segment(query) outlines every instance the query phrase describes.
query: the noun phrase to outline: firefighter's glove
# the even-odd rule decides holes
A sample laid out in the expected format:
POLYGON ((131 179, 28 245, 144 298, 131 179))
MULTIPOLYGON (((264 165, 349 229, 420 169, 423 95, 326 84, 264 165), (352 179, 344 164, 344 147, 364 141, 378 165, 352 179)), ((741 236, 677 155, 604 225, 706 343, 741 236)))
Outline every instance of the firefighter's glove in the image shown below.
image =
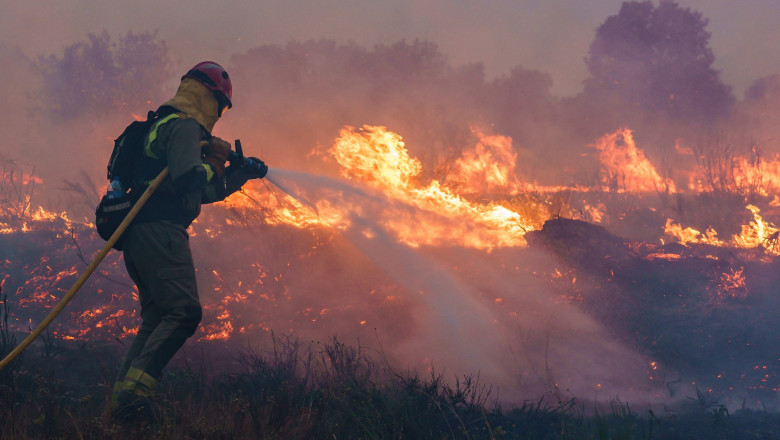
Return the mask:
POLYGON ((212 137, 211 141, 204 147, 204 152, 205 156, 204 161, 212 165, 214 171, 218 178, 221 178, 225 171, 225 166, 232 146, 227 142, 217 137, 212 137))
POLYGON ((237 163, 227 167, 225 175, 226 179, 226 188, 229 194, 240 190, 247 181, 253 179, 261 178, 266 175, 268 168, 261 160, 251 157, 250 159, 260 166, 253 167, 245 166, 237 163))
POLYGON ((243 168, 237 165, 232 165, 227 168, 225 175, 225 185, 228 195, 240 190, 242 187, 251 177, 243 168))

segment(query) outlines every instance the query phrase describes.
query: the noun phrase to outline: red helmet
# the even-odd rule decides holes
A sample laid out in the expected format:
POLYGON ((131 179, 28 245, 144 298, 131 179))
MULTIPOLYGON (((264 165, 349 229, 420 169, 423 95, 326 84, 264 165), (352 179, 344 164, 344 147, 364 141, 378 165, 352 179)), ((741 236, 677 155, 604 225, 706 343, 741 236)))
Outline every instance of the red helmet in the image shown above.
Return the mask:
POLYGON ((228 74, 223 67, 216 63, 211 61, 204 61, 196 65, 185 74, 182 78, 192 78, 200 82, 214 93, 219 103, 220 116, 225 108, 232 108, 232 85, 228 74))

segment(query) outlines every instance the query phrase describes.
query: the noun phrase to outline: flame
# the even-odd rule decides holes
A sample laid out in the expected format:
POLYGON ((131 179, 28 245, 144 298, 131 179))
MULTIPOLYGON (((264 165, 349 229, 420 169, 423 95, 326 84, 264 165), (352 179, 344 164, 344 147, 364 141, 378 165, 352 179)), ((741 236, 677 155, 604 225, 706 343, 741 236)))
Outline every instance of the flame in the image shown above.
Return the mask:
POLYGON ((40 206, 33 210, 29 210, 24 208, 4 206, 6 207, 0 207, 0 214, 6 217, 17 218, 19 221, 14 224, 10 224, 5 222, 0 222, 0 234, 10 234, 18 232, 28 233, 36 230, 39 228, 48 228, 51 221, 58 220, 64 221, 65 231, 71 228, 73 222, 69 218, 66 211, 49 211, 40 206))
POLYGON ((592 206, 585 201, 583 208, 584 214, 586 214, 586 219, 591 221, 595 223, 602 223, 605 217, 606 206, 602 203, 598 203, 596 206, 592 206))
MULTIPOLYGON (((692 193, 713 192, 720 192, 750 196, 768 197, 780 191, 780 154, 776 154, 770 158, 763 157, 758 147, 754 145, 748 155, 740 155, 735 153, 729 148, 720 148, 716 146, 711 149, 698 154, 696 168, 691 172, 680 171, 688 176, 688 188, 692 193)), ((685 152, 690 152, 690 148, 686 148, 685 152)), ((682 150, 677 149, 682 155, 682 150)))
MULTIPOLYGON (((412 247, 423 245, 455 245, 490 250, 496 247, 525 245, 524 236, 526 232, 539 228, 548 215, 544 212, 535 220, 525 217, 499 203, 494 202, 484 203, 471 202, 437 180, 430 181, 426 186, 418 182, 422 167, 419 160, 409 155, 401 136, 379 126, 364 126, 359 129, 347 127, 342 130, 329 152, 342 167, 341 173, 345 178, 358 181, 380 190, 389 199, 419 208, 419 212, 397 209, 384 216, 383 226, 394 232, 400 241, 412 247)), ((487 140, 482 140, 475 151, 486 151, 487 140)))
POLYGON ((59 212, 53 211, 48 211, 43 208, 39 206, 36 210, 32 212, 30 218, 34 221, 50 221, 56 219, 61 219, 67 223, 71 222, 67 215, 67 212, 63 211, 59 212))
POLYGON ((727 243, 717 238, 717 231, 709 226, 703 234, 699 231, 690 227, 684 228, 671 219, 667 219, 665 230, 666 235, 676 238, 679 243, 684 245, 691 244, 707 244, 722 247, 728 246, 746 249, 763 248, 766 254, 772 256, 780 256, 780 233, 773 223, 764 220, 760 214, 760 209, 753 205, 747 205, 746 209, 750 211, 754 219, 747 224, 741 226, 741 233, 732 236, 731 241, 727 243))
POLYGON ((498 192, 511 195, 517 194, 522 186, 515 175, 515 170, 517 154, 512 147, 512 138, 498 135, 486 136, 480 132, 475 132, 480 139, 474 149, 464 151, 461 157, 456 160, 445 180, 446 184, 464 193, 472 193, 476 194, 498 192))
POLYGON ((753 205, 749 205, 745 208, 752 213, 753 219, 749 224, 743 225, 740 235, 734 235, 732 241, 736 247, 745 248, 752 248, 763 247, 767 254, 775 256, 780 255, 780 247, 778 241, 780 234, 775 226, 771 223, 766 221, 759 215, 760 209, 753 205))
MULTIPOLYGON (((338 163, 340 176, 379 195, 379 229, 362 225, 357 231, 371 240, 383 233, 408 246, 458 246, 489 251, 501 247, 524 247, 526 232, 540 228, 553 212, 607 225, 621 217, 602 192, 641 193, 660 191, 677 193, 674 183, 662 177, 635 143, 632 132, 625 128, 602 137, 592 146, 599 151, 601 182, 596 185, 548 186, 520 181, 515 170, 518 156, 509 137, 476 132, 477 144, 461 153, 437 179, 426 176, 422 161, 410 154, 402 137, 382 126, 343 127, 326 154, 338 163), (569 207, 573 191, 579 208, 569 207), (560 209, 552 208, 556 197, 560 199, 560 209)), ((243 225, 287 226, 317 231, 315 240, 298 254, 303 259, 328 242, 330 234, 319 234, 323 230, 346 230, 359 227, 356 219, 370 209, 350 200, 348 195, 311 201, 316 211, 279 192, 269 191, 264 181, 251 181, 237 194, 220 203, 220 208, 233 214, 212 222, 206 215, 194 223, 190 234, 213 238, 243 225)), ((205 306, 211 321, 205 320, 198 333, 199 340, 226 340, 253 329, 268 329, 268 325, 247 321, 246 305, 256 301, 274 305, 278 300, 270 286, 282 286, 286 298, 290 272, 272 270, 256 262, 244 279, 246 285, 230 283, 230 277, 220 267, 206 271, 216 298, 205 306)), ((729 240, 722 240, 711 226, 702 231, 684 226, 667 217, 664 235, 685 246, 698 244, 760 250, 771 256, 780 255, 779 233, 775 226, 761 217, 759 207, 747 205, 753 219, 729 240)), ((121 337, 136 333, 137 311, 120 307, 121 302, 137 301, 137 291, 112 292, 109 306, 83 307, 72 315, 82 329, 62 332, 63 337, 82 339, 108 335, 121 337)), ((57 265, 43 258, 19 290, 26 293, 19 301, 21 307, 50 308, 57 300, 57 290, 80 271, 81 266, 57 265)), ((40 207, 28 206, 21 211, 0 206, 0 234, 76 226, 94 228, 90 222, 72 222, 65 212, 50 211, 40 207)), ((768 191, 780 189, 780 158, 758 162, 738 157, 733 160, 735 185, 761 187, 768 191)), ((744 268, 736 267, 713 276, 711 286, 720 298, 738 298, 747 292, 744 268)), ((583 302, 577 273, 556 271, 543 274, 562 293, 559 302, 583 302)), ((299 313, 315 323, 336 314, 331 304, 318 304, 299 313)), ((675 261, 685 258, 685 254, 668 252, 655 246, 657 250, 644 256, 647 260, 675 261)), ((509 297, 497 296, 491 298, 494 305, 510 305, 509 297)), ((395 295, 385 295, 385 303, 400 302, 395 295)), ((775 195, 769 206, 780 206, 780 197, 775 195)), ((690 155, 692 150, 677 146, 678 153, 690 155)), ((355 324, 366 325, 365 317, 356 317, 355 324)), ((37 182, 41 179, 30 177, 26 182, 37 182)))
POLYGON ((604 136, 591 146, 599 151, 599 158, 602 166, 600 173, 604 191, 631 192, 650 192, 657 191, 671 193, 676 193, 675 183, 669 179, 661 177, 642 151, 637 148, 630 129, 624 128, 604 136))
MULTIPOLYGON (((234 196, 228 198, 219 204, 223 205, 227 210, 241 214, 247 221, 254 220, 273 226, 288 225, 303 229, 322 227, 330 227, 336 225, 349 225, 349 222, 343 219, 338 209, 334 209, 327 201, 321 201, 316 204, 317 212, 306 207, 296 200, 290 197, 279 198, 264 188, 259 187, 250 183, 240 190, 244 197, 234 196)), ((232 224, 233 220, 227 219, 225 224, 232 224)))
POLYGON ((344 177, 375 185, 384 189, 405 192, 410 186, 410 180, 419 174, 422 170, 422 166, 419 160, 409 156, 401 136, 388 130, 384 127, 363 126, 360 130, 348 126, 341 130, 335 145, 329 151, 339 164, 343 167, 341 171, 344 177))
MULTIPOLYGON (((514 176, 516 154, 512 152, 510 138, 499 136, 483 136, 473 150, 465 152, 443 183, 438 180, 422 181, 421 175, 423 168, 420 160, 410 155, 401 136, 383 127, 366 125, 358 129, 346 125, 327 153, 340 165, 340 173, 344 178, 379 191, 388 200, 382 207, 380 226, 403 243, 413 247, 451 245, 490 250, 494 248, 525 246, 525 232, 539 228, 550 215, 543 203, 507 197, 517 193, 520 184, 514 176), (462 194, 464 190, 470 193, 488 191, 500 193, 500 200, 477 202, 469 200, 462 194)), ((317 212, 290 198, 273 196, 269 191, 261 191, 257 186, 247 185, 242 191, 246 198, 232 197, 223 202, 227 209, 239 212, 245 220, 254 217, 268 225, 290 225, 300 228, 329 228, 344 230, 351 229, 353 216, 364 214, 365 207, 344 197, 312 201, 317 212)), ((368 227, 360 232, 367 238, 374 238, 377 232, 368 227)))
POLYGON ((231 321, 227 320, 213 323, 200 327, 199 331, 205 334, 198 340, 228 340, 234 331, 234 329, 231 321))
POLYGON ((681 225, 675 223, 670 217, 666 222, 664 229, 666 235, 676 238, 680 244, 685 245, 692 243, 703 244, 708 244, 716 246, 724 246, 726 243, 717 238, 717 231, 710 227, 707 228, 704 233, 690 227, 683 228, 681 225))
POLYGON ((678 260, 681 259, 681 255, 672 253, 652 253, 643 257, 647 260, 651 260, 660 259, 670 261, 678 260))
MULTIPOLYGON (((488 136, 475 131, 479 139, 474 148, 463 152, 454 162, 442 180, 432 179, 426 182, 422 177, 423 167, 420 160, 410 155, 402 137, 384 127, 367 125, 359 128, 345 126, 327 153, 340 165, 340 173, 344 178, 379 190, 388 200, 416 208, 415 213, 390 202, 385 209, 381 226, 409 246, 456 245, 488 250, 500 247, 525 246, 525 232, 537 229, 551 216, 549 204, 556 194, 574 191, 582 193, 613 190, 620 192, 677 191, 673 181, 661 177, 634 141, 631 129, 622 129, 604 136, 593 146, 598 149, 601 162, 602 187, 598 189, 580 185, 568 186, 548 186, 518 181, 515 171, 517 155, 512 148, 512 138, 498 135, 488 136), (535 199, 528 194, 541 195, 535 199)), ((352 213, 362 214, 363 207, 344 200, 314 200, 315 212, 292 198, 272 196, 262 186, 249 184, 242 191, 246 198, 232 197, 223 202, 227 209, 238 212, 245 218, 254 217, 268 225, 290 225, 300 228, 328 228, 346 230, 352 227, 352 213)), ((566 206, 557 209, 558 214, 581 216, 584 220, 600 223, 605 221, 607 208, 603 201, 584 201, 581 209, 573 210, 566 206)), ((694 230, 674 230, 675 225, 667 224, 666 234, 679 237, 682 244, 691 242, 721 244, 710 228, 702 234, 694 230), (683 238, 684 234, 692 235, 696 238, 683 238)), ((220 234, 219 228, 209 228, 204 231, 212 238, 220 234)), ((376 231, 366 228, 360 232, 368 238, 376 237, 376 231)))
POLYGON ((776 156, 770 160, 751 160, 745 157, 739 157, 735 159, 735 175, 734 177, 737 188, 742 188, 749 189, 758 194, 763 196, 767 196, 771 193, 776 193, 780 188, 780 156, 776 156))

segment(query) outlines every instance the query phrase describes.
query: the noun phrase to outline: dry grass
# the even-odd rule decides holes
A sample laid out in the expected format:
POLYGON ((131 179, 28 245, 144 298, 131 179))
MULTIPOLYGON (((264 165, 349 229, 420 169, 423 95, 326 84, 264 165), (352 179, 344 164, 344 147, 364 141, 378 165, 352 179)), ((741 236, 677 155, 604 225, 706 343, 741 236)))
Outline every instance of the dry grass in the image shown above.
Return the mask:
POLYGON ((365 347, 346 345, 335 338, 324 344, 304 344, 292 337, 273 337, 266 348, 246 348, 241 355, 243 368, 237 373, 210 375, 187 367, 170 370, 155 401, 163 413, 155 427, 140 423, 122 426, 111 420, 106 402, 116 361, 116 347, 61 346, 56 350, 39 350, 26 353, 23 359, 0 373, 0 437, 19 439, 133 439, 152 438, 175 439, 609 439, 648 439, 657 438, 724 439, 773 438, 780 433, 780 415, 745 411, 730 415, 708 400, 704 406, 694 404, 681 411, 658 418, 651 410, 642 416, 624 402, 613 400, 606 406, 589 410, 572 400, 551 404, 542 398, 504 409, 491 400, 492 389, 480 383, 478 376, 468 376, 449 382, 443 373, 422 377, 413 372, 399 373, 365 347))

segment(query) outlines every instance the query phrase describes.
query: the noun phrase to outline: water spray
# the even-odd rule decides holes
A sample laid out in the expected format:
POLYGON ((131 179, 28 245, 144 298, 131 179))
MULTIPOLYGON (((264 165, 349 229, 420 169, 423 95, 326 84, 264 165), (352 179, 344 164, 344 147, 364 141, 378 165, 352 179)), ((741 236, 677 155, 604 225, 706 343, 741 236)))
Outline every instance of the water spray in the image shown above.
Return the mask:
POLYGON ((479 370, 488 376, 503 383, 510 383, 511 379, 503 370, 497 358, 504 349, 501 341, 482 337, 499 330, 491 311, 475 298, 469 287, 463 285, 454 273, 436 260, 399 241, 382 222, 383 208, 388 206, 407 211, 419 209, 401 200, 396 200, 343 180, 304 172, 281 169, 272 169, 265 178, 283 192, 319 215, 319 211, 312 199, 328 201, 332 204, 341 203, 347 206, 359 206, 359 209, 349 209, 346 218, 351 227, 339 231, 346 239, 401 286, 411 292, 417 292, 414 298, 424 304, 425 318, 419 320, 418 325, 427 336, 424 341, 418 338, 401 347, 397 347, 398 352, 417 353, 430 350, 434 343, 440 348, 445 347, 446 352, 437 357, 444 357, 449 365, 460 365, 471 371, 473 359, 480 359, 479 370))

